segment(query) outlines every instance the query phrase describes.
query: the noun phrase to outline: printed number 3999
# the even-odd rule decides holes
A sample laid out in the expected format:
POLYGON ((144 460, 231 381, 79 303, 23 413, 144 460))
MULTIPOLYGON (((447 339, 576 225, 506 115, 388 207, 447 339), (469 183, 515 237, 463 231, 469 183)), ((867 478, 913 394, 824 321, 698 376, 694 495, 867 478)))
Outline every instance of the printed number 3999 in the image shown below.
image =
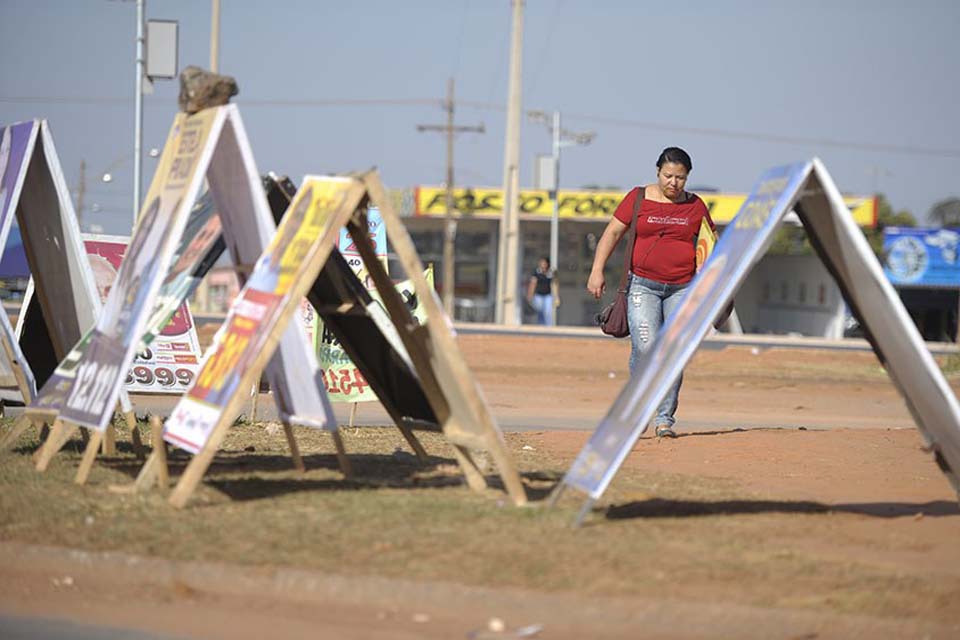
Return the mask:
POLYGON ((193 380, 194 375, 191 370, 184 368, 179 368, 174 371, 166 367, 156 367, 152 368, 140 364, 129 371, 126 378, 126 384, 129 385, 136 383, 147 387, 156 383, 163 387, 171 387, 178 384, 183 387, 189 387, 193 380))

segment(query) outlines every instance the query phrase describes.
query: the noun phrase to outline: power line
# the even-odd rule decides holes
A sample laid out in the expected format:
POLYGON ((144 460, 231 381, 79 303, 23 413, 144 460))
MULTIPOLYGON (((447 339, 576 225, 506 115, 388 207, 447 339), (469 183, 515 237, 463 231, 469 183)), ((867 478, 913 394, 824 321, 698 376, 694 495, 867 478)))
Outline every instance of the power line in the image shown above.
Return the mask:
MULTIPOLYGON (((309 107, 326 106, 401 106, 405 105, 414 106, 426 105, 443 107, 444 100, 436 98, 412 98, 410 99, 290 99, 286 100, 268 99, 251 99, 242 101, 243 106, 267 106, 290 107, 305 106, 309 107)), ((0 103, 25 104, 84 104, 107 105, 126 105, 131 102, 131 98, 109 97, 30 96, 23 97, 17 96, 0 96, 0 103)), ((168 106, 165 99, 162 104, 158 101, 152 101, 154 106, 168 106)))
POLYGON ((554 8, 549 23, 545 40, 530 80, 529 88, 530 94, 535 91, 539 77, 545 61, 548 57, 557 20, 563 0, 555 0, 554 8))
MULTIPOLYGON (((951 158, 960 158, 960 149, 872 143, 824 138, 779 135, 714 128, 691 127, 671 124, 612 117, 594 114, 572 113, 567 118, 573 120, 612 126, 763 142, 784 144, 815 145, 834 148, 951 158)), ((244 107, 323 107, 434 106, 445 108, 445 100, 434 98, 411 98, 407 99, 318 99, 262 100, 254 99, 241 101, 244 107)), ((37 96, 32 97, 0 96, 0 103, 23 104, 65 104, 128 105, 132 102, 130 98, 96 97, 37 96)), ((458 100, 458 105, 465 108, 503 112, 507 109, 504 104, 492 102, 458 100)), ((167 106, 166 102, 152 101, 144 105, 150 107, 167 106)))
POLYGON ((470 0, 464 0, 463 11, 459 35, 457 39, 457 53, 454 59, 454 68, 451 77, 455 78, 458 76, 462 53, 464 46, 464 39, 468 18, 470 0))
MULTIPOLYGON (((568 117, 575 120, 613 126, 672 132, 774 143, 812 145, 817 145, 830 147, 920 155, 960 158, 960 149, 952 148, 935 148, 906 145, 893 145, 840 140, 825 138, 812 138, 759 133, 713 128, 702 128, 620 118, 591 114, 573 113, 568 117)), ((485 110, 505 111, 505 106, 497 103, 465 101, 459 103, 464 107, 485 110)))

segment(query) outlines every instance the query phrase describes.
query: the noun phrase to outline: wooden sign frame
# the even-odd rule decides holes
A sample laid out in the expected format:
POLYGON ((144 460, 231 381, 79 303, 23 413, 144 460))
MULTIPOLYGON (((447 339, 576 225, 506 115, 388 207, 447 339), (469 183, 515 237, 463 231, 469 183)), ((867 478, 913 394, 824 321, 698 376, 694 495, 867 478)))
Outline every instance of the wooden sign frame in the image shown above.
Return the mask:
MULTIPOLYGON (((165 180, 176 172, 177 181, 188 186, 176 196, 176 205, 170 211, 172 228, 156 227, 165 233, 157 254, 161 276, 169 271, 174 247, 180 241, 189 211, 197 198, 202 180, 207 179, 217 212, 222 218, 223 236, 241 280, 245 279, 248 265, 253 263, 267 245, 275 231, 240 115, 234 104, 201 111, 195 115, 177 114, 144 207, 148 207, 154 190, 162 190, 165 180), (198 150, 192 145, 187 152, 194 155, 188 163, 179 156, 183 145, 194 141, 203 147, 198 150), (210 127, 204 138, 190 137, 187 130, 191 127, 210 127)), ((317 385, 292 385, 298 373, 320 370, 301 326, 291 326, 279 337, 280 347, 267 368, 267 375, 277 393, 277 405, 296 467, 303 469, 291 425, 296 424, 337 431, 332 409, 317 375, 317 385)), ((75 420, 65 420, 60 408, 46 409, 31 406, 26 410, 30 420, 50 423, 50 434, 37 455, 37 469, 43 472, 55 455, 79 428, 89 428, 95 432, 89 439, 75 481, 85 483, 96 456, 96 448, 102 438, 96 424, 75 420)), ((148 282, 149 290, 137 293, 141 297, 136 326, 142 330, 148 312, 153 309, 160 277, 148 282)), ((133 355, 133 349, 126 344, 126 353, 118 361, 119 368, 125 372, 133 355)), ((117 287, 110 294, 121 295, 122 291, 117 287)), ((138 228, 130 242, 136 243, 138 228)))
POLYGON ((914 417, 927 451, 960 495, 960 404, 933 358, 900 299, 851 214, 830 174, 818 157, 808 161, 773 168, 764 173, 688 289, 681 304, 667 320, 650 349, 644 353, 630 379, 550 497, 553 505, 567 486, 588 495, 575 519, 578 525, 601 496, 655 413, 657 406, 747 275, 767 250, 780 223, 794 210, 808 233, 812 246, 839 286, 843 297, 866 331, 867 339, 914 417))
MULTIPOLYGON (((437 425, 453 447, 455 456, 471 489, 481 491, 487 489, 487 482, 473 455, 473 450, 489 451, 511 500, 518 506, 526 504, 526 491, 509 455, 501 434, 456 344, 450 322, 442 311, 435 292, 423 276, 423 268, 409 234, 387 199, 377 173, 370 171, 352 177, 346 204, 329 213, 325 228, 312 252, 306 253, 305 262, 297 272, 297 281, 285 301, 276 324, 259 349, 268 349, 275 333, 294 316, 300 299, 309 292, 333 253, 340 229, 345 226, 356 244, 420 381, 424 393, 437 419, 437 425), (379 208, 390 240, 427 312, 427 324, 421 325, 415 321, 380 261, 367 233, 366 206, 368 200, 379 208)), ((240 390, 253 385, 269 353, 260 351, 236 383, 230 382, 230 388, 237 389, 211 427, 203 447, 188 465, 169 498, 170 503, 177 507, 185 506, 210 464, 243 400, 240 390)), ((164 483, 167 474, 162 454, 158 448, 144 466, 133 485, 137 490, 164 483)), ((307 177, 290 207, 294 211, 325 178, 307 177)), ((278 234, 288 235, 289 212, 278 229, 278 234)), ((330 315, 335 311, 321 303, 319 312, 330 315)), ((230 312, 242 305, 245 292, 241 293, 230 312)), ((213 349, 207 357, 208 364, 217 357, 213 349)), ((344 459, 343 445, 338 445, 338 458, 344 459)), ((402 430, 409 440, 414 439, 412 432, 402 430)), ((179 425, 189 418, 177 418, 179 425)), ((349 309, 341 308, 339 313, 349 313, 349 309)))
MULTIPOLYGON (((0 177, 2 190, 6 192, 0 224, 0 253, 3 249, 15 215, 18 222, 42 320, 30 339, 31 344, 40 344, 58 359, 66 357, 69 349, 96 320, 102 307, 89 263, 86 259, 79 226, 48 123, 43 119, 12 124, 0 132, 5 138, 19 138, 3 160, 6 169, 0 177), (14 166, 6 163, 16 153, 14 166)), ((5 316, 0 324, 1 357, 7 358, 26 406, 32 402, 36 394, 34 375, 29 359, 8 320, 5 316)), ((47 416, 38 417, 25 411, 0 437, 0 448, 10 448, 29 427, 46 422, 47 416)), ((143 454, 132 406, 125 391, 119 395, 119 408, 131 430, 134 449, 139 456, 143 454)), ((115 455, 115 435, 112 424, 104 435, 104 453, 115 455)))

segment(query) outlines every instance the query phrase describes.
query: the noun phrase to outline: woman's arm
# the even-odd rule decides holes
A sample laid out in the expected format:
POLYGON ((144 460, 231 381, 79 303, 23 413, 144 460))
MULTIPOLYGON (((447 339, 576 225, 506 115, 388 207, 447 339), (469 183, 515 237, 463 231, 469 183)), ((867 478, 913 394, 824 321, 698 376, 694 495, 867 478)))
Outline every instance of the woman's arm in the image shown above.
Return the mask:
MULTIPOLYGON (((604 266, 628 227, 618 219, 614 217, 610 221, 604 231, 597 245, 590 275, 587 284, 587 289, 596 299, 600 299, 605 290, 604 266)), ((632 247, 626 249, 631 252, 632 247)))
POLYGON ((527 295, 527 300, 532 303, 534 298, 535 289, 537 281, 536 276, 531 276, 528 282, 527 295))

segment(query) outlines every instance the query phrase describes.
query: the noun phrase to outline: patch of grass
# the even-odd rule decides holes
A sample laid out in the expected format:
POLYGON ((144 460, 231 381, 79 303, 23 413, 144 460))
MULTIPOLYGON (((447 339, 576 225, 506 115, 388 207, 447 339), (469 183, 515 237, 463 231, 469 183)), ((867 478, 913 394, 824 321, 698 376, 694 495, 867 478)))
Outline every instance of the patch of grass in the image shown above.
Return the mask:
POLYGON ((950 376, 960 375, 960 354, 951 354, 941 361, 941 369, 944 374, 950 376))
MULTIPOLYGON (((541 503, 518 509, 496 488, 479 495, 465 487, 449 445, 437 434, 419 434, 431 458, 423 464, 410 454, 401 435, 393 428, 344 429, 344 439, 357 476, 347 481, 339 472, 330 435, 314 430, 296 429, 307 472, 293 470, 279 425, 243 425, 232 428, 215 462, 186 510, 171 508, 160 490, 126 496, 109 492, 108 485, 131 482, 140 466, 126 446, 118 456, 99 460, 86 487, 71 482, 83 448, 79 439, 71 442, 42 475, 34 471, 29 454, 37 447, 36 434, 25 435, 14 452, 0 453, 0 536, 3 540, 155 555, 181 560, 206 560, 265 566, 294 566, 342 574, 379 576, 602 595, 651 596, 760 605, 823 608, 886 616, 925 615, 960 622, 952 603, 960 590, 960 579, 904 573, 901 566, 880 567, 820 558, 791 541, 810 539, 841 518, 860 518, 854 514, 836 514, 818 503, 760 500, 730 481, 623 469, 605 499, 579 530, 570 527, 582 498, 569 491, 554 510, 543 509, 542 499, 571 462, 525 448, 524 434, 507 434, 506 441, 530 491, 541 503)), ((175 452, 170 459, 171 474, 179 476, 189 457, 175 452)))

